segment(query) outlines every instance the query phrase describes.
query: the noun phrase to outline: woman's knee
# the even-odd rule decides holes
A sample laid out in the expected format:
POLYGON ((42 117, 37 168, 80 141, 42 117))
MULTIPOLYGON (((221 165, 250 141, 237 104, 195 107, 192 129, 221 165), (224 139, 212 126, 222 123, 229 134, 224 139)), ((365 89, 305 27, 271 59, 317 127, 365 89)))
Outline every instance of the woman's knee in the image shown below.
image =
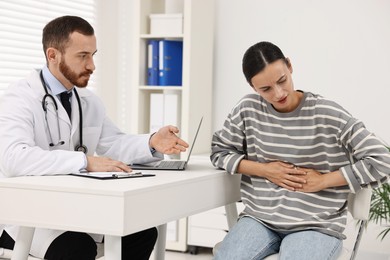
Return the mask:
POLYGON ((286 236, 283 240, 280 249, 280 259, 284 259, 288 258, 295 259, 337 259, 337 257, 340 253, 342 248, 343 242, 339 239, 335 237, 316 231, 308 230, 310 231, 303 231, 292 233, 286 236))
POLYGON ((238 222, 228 233, 218 249, 216 250, 215 259, 235 259, 233 260, 242 259, 261 259, 270 254, 277 252, 281 239, 276 233, 266 227, 261 223, 254 219, 249 217, 243 217, 238 222))

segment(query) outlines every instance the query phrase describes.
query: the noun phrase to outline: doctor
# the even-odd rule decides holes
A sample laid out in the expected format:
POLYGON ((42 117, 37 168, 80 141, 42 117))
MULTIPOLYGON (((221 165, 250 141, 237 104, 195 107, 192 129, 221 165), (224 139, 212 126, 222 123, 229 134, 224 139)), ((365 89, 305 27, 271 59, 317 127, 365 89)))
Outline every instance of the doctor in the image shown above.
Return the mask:
MULTIPOLYGON (((50 21, 44 28, 42 41, 47 63, 40 71, 32 71, 28 77, 11 85, 2 98, 0 113, 0 178, 30 175, 46 175, 67 174, 85 169, 89 171, 119 171, 130 172, 131 168, 126 164, 152 162, 162 159, 163 154, 177 154, 186 150, 188 144, 176 136, 179 130, 172 126, 163 127, 153 135, 127 135, 120 131, 106 116, 103 104, 93 93, 86 89, 90 76, 95 69, 93 58, 97 51, 96 40, 92 26, 81 17, 65 16, 50 21)), ((53 260, 60 259, 84 260, 95 259, 96 253, 96 241, 101 242, 102 237, 83 233, 41 229, 36 229, 30 253, 37 257, 53 260)), ((154 227, 122 238, 122 259, 149 259, 157 237, 157 232, 154 227)), ((17 227, 6 227, 0 234, 0 247, 12 249, 17 233, 17 227)))

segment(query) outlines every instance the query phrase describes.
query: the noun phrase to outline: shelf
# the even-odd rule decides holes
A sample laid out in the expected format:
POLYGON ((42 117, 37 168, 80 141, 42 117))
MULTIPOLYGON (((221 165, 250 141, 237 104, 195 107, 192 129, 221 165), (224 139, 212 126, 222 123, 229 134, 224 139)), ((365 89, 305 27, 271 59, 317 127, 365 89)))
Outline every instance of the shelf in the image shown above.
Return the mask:
POLYGON ((166 91, 171 90, 175 90, 182 91, 183 87, 181 86, 141 86, 140 85, 139 90, 151 91, 156 90, 163 90, 161 91, 168 90, 166 91))
MULTIPOLYGON (((132 94, 131 99, 131 117, 132 121, 131 132, 137 134, 150 133, 152 127, 159 126, 161 122, 151 122, 151 114, 153 114, 153 119, 158 118, 151 111, 161 111, 152 107, 151 99, 160 106, 161 99, 154 99, 162 93, 163 113, 166 108, 165 104, 172 104, 170 99, 165 103, 166 99, 176 95, 177 100, 176 107, 177 116, 175 125, 180 129, 180 137, 189 142, 193 140, 200 118, 205 117, 192 153, 197 154, 209 153, 212 133, 211 129, 213 50, 213 44, 214 34, 213 30, 214 16, 214 0, 135 0, 132 14, 134 25, 132 41, 134 42, 132 54, 129 58, 133 63, 133 71, 130 86, 132 94), (150 39, 163 40, 178 40, 183 42, 182 79, 182 86, 163 86, 147 85, 148 53, 148 43, 150 39), (179 31, 175 34, 170 33, 150 34, 150 14, 160 14, 163 13, 183 13, 183 34, 179 31)), ((177 228, 174 241, 167 241, 167 250, 187 251, 187 218, 183 218, 174 224, 177 228)), ((180 160, 188 157, 188 151, 180 155, 180 160)), ((167 114, 162 113, 162 121, 164 121, 167 114)), ((175 113, 167 113, 171 115, 175 113)))
POLYGON ((163 39, 168 38, 179 39, 183 39, 184 35, 183 34, 177 35, 157 35, 145 34, 141 34, 140 37, 142 39, 163 39))

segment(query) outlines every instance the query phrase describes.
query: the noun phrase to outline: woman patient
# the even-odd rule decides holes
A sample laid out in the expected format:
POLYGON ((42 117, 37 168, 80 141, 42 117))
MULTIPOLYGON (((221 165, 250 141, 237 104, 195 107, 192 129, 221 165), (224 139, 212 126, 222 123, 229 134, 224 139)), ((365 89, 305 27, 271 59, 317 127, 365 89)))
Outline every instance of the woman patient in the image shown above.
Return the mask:
POLYGON ((318 260, 329 259, 336 259, 342 248, 343 233, 346 223, 346 202, 348 193, 353 193, 368 186, 375 186, 387 180, 390 170, 390 155, 385 145, 366 129, 363 123, 355 118, 337 103, 321 96, 304 90, 295 90, 292 78, 293 67, 290 59, 285 57, 280 48, 269 42, 259 42, 248 49, 244 55, 242 64, 243 72, 254 93, 244 96, 232 110, 225 121, 221 130, 213 135, 211 161, 215 166, 226 169, 230 174, 241 174, 241 197, 245 207, 239 218, 238 222, 226 236, 216 254, 214 259, 245 259, 260 259, 280 251, 280 259, 318 260))

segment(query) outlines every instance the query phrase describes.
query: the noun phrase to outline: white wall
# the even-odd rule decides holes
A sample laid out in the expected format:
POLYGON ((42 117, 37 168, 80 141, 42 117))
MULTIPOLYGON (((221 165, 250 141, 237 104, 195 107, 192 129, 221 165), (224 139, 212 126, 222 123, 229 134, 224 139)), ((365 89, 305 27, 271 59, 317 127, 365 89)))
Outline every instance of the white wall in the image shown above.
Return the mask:
POLYGON ((276 0, 272 1, 262 0, 216 0, 215 50, 213 108, 214 130, 219 129, 228 113, 241 96, 252 91, 241 72, 241 63, 242 55, 249 46, 259 41, 270 41, 278 45, 292 61, 294 71, 293 76, 296 89, 314 92, 335 100, 356 117, 362 120, 368 128, 390 144, 390 117, 388 116, 390 91, 390 0, 330 0, 326 1, 314 0, 276 0))
MULTIPOLYGON (((338 102, 356 117, 362 120, 370 130, 390 144, 390 121, 389 110, 390 85, 389 81, 390 69, 390 1, 386 0, 329 0, 325 1, 315 0, 216 0, 214 66, 213 115, 213 130, 219 129, 230 110, 243 95, 252 91, 241 72, 241 63, 242 55, 249 46, 259 41, 267 40, 276 43, 292 61, 294 69, 293 76, 296 88, 321 94, 338 102)), ((131 122, 130 114, 126 103, 130 94, 126 92, 131 77, 129 73, 131 60, 129 53, 131 46, 129 40, 131 32, 131 1, 117 0, 104 4, 102 0, 100 13, 105 20, 98 19, 102 26, 98 33, 98 56, 101 60, 102 78, 96 82, 100 84, 99 94, 105 102, 109 116, 125 131, 131 122)), ((382 242, 375 238, 381 229, 371 223, 360 246, 363 251, 373 251, 390 255, 389 236, 382 242)))
POLYGON ((133 76, 131 73, 132 59, 131 55, 133 43, 131 41, 131 36, 134 29, 133 17, 132 16, 134 2, 126 0, 117 0, 113 1, 97 1, 97 47, 98 51, 96 57, 97 64, 96 73, 97 93, 104 102, 108 116, 122 131, 129 132, 131 125, 130 109, 131 91, 130 83, 133 76))
POLYGON ((113 121, 118 122, 118 115, 119 115, 117 106, 118 80, 117 73, 119 66, 118 44, 119 32, 117 29, 119 23, 118 18, 118 3, 115 1, 96 1, 97 19, 96 24, 97 48, 98 52, 95 56, 96 66, 95 74, 97 87, 96 94, 104 100, 106 111, 109 116, 113 121))
MULTIPOLYGON (((215 49, 214 59, 213 126, 214 130, 220 129, 228 113, 243 95, 253 91, 246 82, 241 70, 241 58, 247 48, 258 41, 270 41, 278 45, 287 57, 292 60, 294 84, 296 88, 321 94, 336 101, 356 117, 362 120, 368 128, 390 144, 390 104, 389 100, 390 94, 390 1, 384 0, 330 0, 326 1, 314 0, 272 0, 216 0, 215 49)), ((371 223, 361 243, 361 253, 370 251, 390 254, 389 244, 390 236, 381 242, 376 237, 381 228, 371 223)), ((350 233, 351 228, 346 232, 350 233)))

